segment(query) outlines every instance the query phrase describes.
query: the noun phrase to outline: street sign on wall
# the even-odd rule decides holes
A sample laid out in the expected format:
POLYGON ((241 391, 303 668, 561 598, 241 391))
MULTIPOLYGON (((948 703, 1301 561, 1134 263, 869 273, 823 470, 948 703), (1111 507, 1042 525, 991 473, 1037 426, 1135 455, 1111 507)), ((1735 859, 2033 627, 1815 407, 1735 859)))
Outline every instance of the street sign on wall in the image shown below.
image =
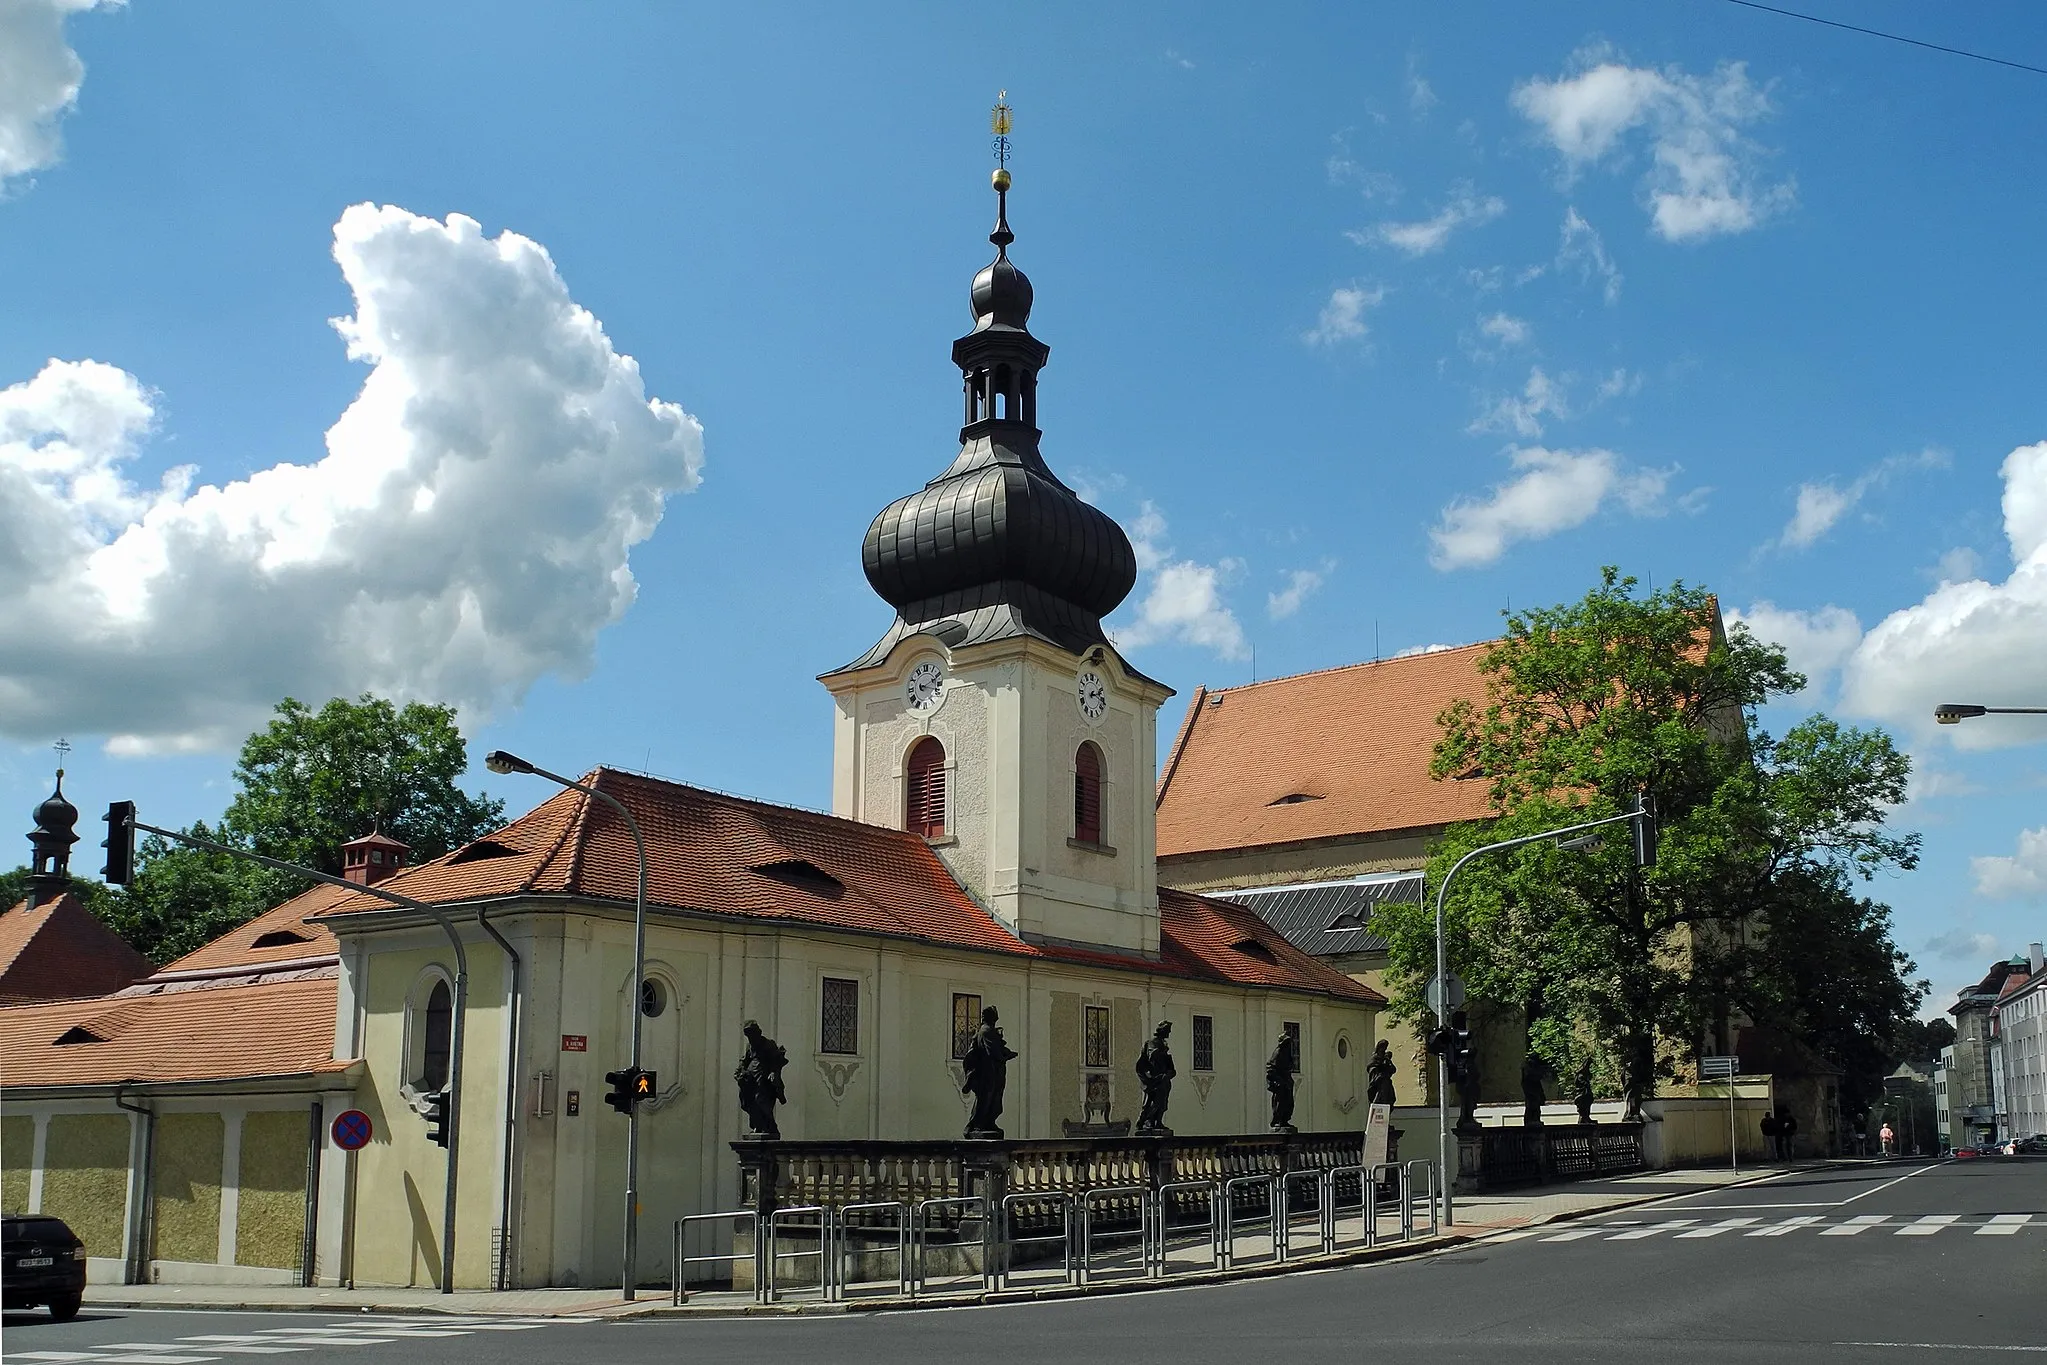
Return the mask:
POLYGON ((333 1140, 338 1148, 345 1151, 356 1151, 367 1145, 373 1136, 373 1125, 368 1115, 359 1110, 350 1109, 336 1116, 331 1128, 333 1140))
POLYGON ((1734 1056, 1703 1056, 1700 1060, 1700 1074, 1702 1079, 1730 1079, 1739 1074, 1739 1058, 1734 1056))

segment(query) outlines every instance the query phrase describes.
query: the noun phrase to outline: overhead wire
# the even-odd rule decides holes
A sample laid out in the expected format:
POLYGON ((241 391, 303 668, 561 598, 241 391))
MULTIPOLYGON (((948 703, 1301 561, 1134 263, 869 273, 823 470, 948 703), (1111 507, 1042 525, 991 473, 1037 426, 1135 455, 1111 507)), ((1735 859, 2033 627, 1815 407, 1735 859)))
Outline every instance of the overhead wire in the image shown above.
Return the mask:
POLYGON ((1914 46, 1921 48, 1959 56, 2041 75, 2047 75, 2047 68, 1917 39, 1760 3, 1756 0, 1726 0, 1731 4, 1914 46))

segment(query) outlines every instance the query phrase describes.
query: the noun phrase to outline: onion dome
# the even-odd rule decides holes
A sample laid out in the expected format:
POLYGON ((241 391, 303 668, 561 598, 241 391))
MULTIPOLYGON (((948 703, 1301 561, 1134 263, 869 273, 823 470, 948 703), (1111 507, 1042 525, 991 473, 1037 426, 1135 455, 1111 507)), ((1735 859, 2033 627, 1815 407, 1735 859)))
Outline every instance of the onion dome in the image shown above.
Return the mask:
POLYGON ((76 842, 74 831, 79 815, 78 809, 62 794, 61 784, 64 772, 58 769, 54 793, 35 808, 34 815, 38 832, 59 838, 69 837, 69 842, 76 842))
POLYGON ((1017 634, 1034 634, 1076 652, 1106 641, 1099 620, 1119 606, 1135 584, 1136 558, 1128 538, 1114 520, 1076 496, 1044 465, 1036 422, 1037 379, 1050 350, 1027 330, 1034 292, 1026 276, 1006 256, 1013 237, 1006 220, 1007 171, 997 171, 998 222, 990 237, 998 257, 975 276, 970 295, 975 328, 953 344, 953 358, 964 376, 963 448, 949 469, 919 490, 888 505, 872 522, 863 545, 863 567, 872 588, 898 611, 898 627, 854 668, 873 660, 909 630, 934 630, 954 645, 1017 634))
POLYGON ((71 848, 79 841, 74 831, 79 811, 63 794, 61 786, 64 772, 59 768, 54 792, 34 809, 35 827, 28 836, 32 849, 32 860, 28 882, 30 907, 45 903, 61 894, 69 883, 68 862, 71 848))

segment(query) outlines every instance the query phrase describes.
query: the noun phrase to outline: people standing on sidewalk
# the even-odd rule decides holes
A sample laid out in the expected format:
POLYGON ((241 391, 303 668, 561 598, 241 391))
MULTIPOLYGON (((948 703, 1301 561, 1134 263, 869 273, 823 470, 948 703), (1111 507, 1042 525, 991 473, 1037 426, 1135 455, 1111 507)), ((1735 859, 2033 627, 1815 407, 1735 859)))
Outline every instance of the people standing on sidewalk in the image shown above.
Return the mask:
POLYGON ((1894 1155, 1894 1133, 1887 1121, 1880 1129, 1880 1140, 1882 1154, 1887 1157, 1894 1155))

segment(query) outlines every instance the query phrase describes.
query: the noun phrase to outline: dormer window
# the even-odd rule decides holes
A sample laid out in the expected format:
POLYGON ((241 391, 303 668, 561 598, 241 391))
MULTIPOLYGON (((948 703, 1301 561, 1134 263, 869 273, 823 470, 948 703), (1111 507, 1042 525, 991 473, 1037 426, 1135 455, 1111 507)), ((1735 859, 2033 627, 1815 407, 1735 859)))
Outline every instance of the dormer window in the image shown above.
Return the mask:
POLYGON ((943 744, 934 737, 924 736, 910 750, 906 763, 904 828, 928 838, 942 838, 946 833, 946 756, 943 744))
POLYGON ((1103 843, 1102 797, 1102 762, 1100 750, 1093 741, 1085 741, 1076 750, 1074 776, 1074 839, 1081 843, 1098 844, 1103 843))

